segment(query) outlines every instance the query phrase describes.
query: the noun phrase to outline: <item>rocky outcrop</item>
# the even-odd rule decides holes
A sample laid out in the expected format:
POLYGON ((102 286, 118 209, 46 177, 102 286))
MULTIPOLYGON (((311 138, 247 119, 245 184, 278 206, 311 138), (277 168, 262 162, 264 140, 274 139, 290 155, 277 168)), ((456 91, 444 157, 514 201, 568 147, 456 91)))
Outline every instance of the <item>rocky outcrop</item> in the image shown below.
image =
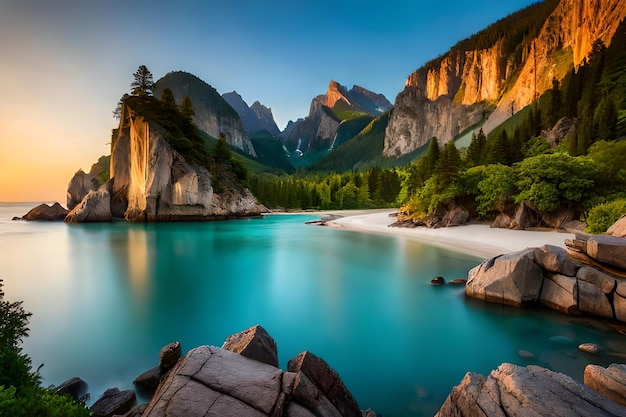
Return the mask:
POLYGON ((340 103, 341 108, 369 114, 373 116, 379 115, 390 108, 391 104, 382 94, 378 94, 358 86, 354 86, 350 90, 335 81, 331 81, 327 90, 326 94, 317 96, 312 100, 308 116, 304 119, 288 124, 281 136, 290 151, 298 153, 304 153, 317 150, 329 149, 333 140, 336 136, 342 121, 337 116, 331 109, 340 103))
POLYGON ((173 92, 176 102, 180 104, 185 96, 189 97, 192 103, 194 114, 193 119, 198 128, 214 138, 219 138, 222 132, 230 145, 252 156, 256 156, 255 150, 246 133, 238 114, 222 97, 215 89, 194 75, 180 71, 176 71, 167 74, 156 82, 154 88, 155 96, 160 97, 164 89, 168 88, 173 92))
POLYGON ((260 102, 256 101, 250 107, 237 92, 233 90, 233 92, 223 94, 222 96, 227 103, 237 112, 241 120, 245 130, 248 135, 255 133, 262 130, 266 130, 273 135, 278 135, 280 131, 275 122, 271 109, 263 105, 260 102))
POLYGON ((111 184, 110 182, 95 190, 91 190, 73 210, 66 216, 64 222, 69 223, 100 222, 108 222, 112 221, 112 213, 110 208, 111 204, 110 190, 111 184))
POLYGON ((457 417, 461 416, 484 417, 526 416, 541 417, 553 417, 557 416, 568 417, 622 416, 626 415, 626 407, 619 404, 563 374, 533 365, 525 367, 504 363, 487 376, 471 373, 467 373, 459 385, 454 388, 435 417, 457 417))
MULTIPOLYGON (((472 42, 464 41, 451 48, 447 54, 426 64, 408 77, 403 91, 397 96, 385 135, 384 156, 397 157, 419 148, 427 143, 435 135, 441 144, 451 140, 462 131, 489 116, 482 128, 487 134, 513 114, 533 101, 546 90, 552 88, 552 79, 561 80, 572 67, 580 65, 591 50, 593 43, 600 38, 608 47, 619 24, 626 16, 626 0, 561 0, 554 10, 545 15, 545 21, 533 39, 529 39, 526 33, 520 37, 520 43, 513 49, 505 43, 503 38, 495 39, 491 45, 483 45, 473 49, 467 46, 472 42)), ((542 5, 531 6, 530 11, 545 9, 542 5)))
POLYGON ((154 393, 158 386, 162 378, 166 375, 168 371, 174 367, 180 358, 182 353, 181 343, 177 342, 173 342, 162 347, 159 353, 159 365, 143 373, 134 379, 133 383, 141 389, 150 393, 154 393))
POLYGON ((498 213, 492 222, 490 227, 497 228, 506 228, 518 230, 523 230, 537 228, 566 229, 570 225, 575 224, 575 219, 577 219, 577 213, 574 207, 564 207, 552 212, 544 212, 540 210, 530 202, 525 200, 515 207, 511 207, 509 211, 505 211, 498 213))
POLYGON ((204 220, 257 215, 268 210, 260 204, 248 189, 242 187, 232 178, 234 174, 225 171, 220 177, 223 192, 219 194, 214 193, 213 177, 205 167, 188 161, 179 153, 172 148, 165 139, 165 132, 159 125, 149 123, 128 105, 124 104, 117 137, 113 140, 110 166, 111 180, 96 191, 91 191, 68 217, 68 222, 109 221, 114 217, 132 221, 161 221, 204 220))
POLYGON ((68 215, 68 210, 62 207, 59 203, 55 203, 50 206, 44 203, 37 206, 32 209, 21 218, 23 220, 27 220, 32 221, 32 220, 55 221, 62 221, 68 215))
POLYGON ((378 94, 359 86, 354 85, 350 90, 335 81, 331 81, 328 87, 323 104, 329 108, 333 108, 337 102, 342 101, 348 106, 356 111, 366 112, 375 116, 381 114, 393 106, 383 94, 378 94))
POLYGON ((276 345, 259 325, 230 337, 223 345, 243 352, 239 354, 232 351, 211 346, 202 346, 191 350, 176 365, 162 382, 143 413, 143 417, 182 416, 188 417, 214 415, 219 416, 325 417, 358 416, 362 415, 354 399, 345 387, 336 373, 324 361, 308 352, 302 353, 289 362, 289 370, 285 372, 273 365, 253 359, 262 351, 261 358, 276 345))
MULTIPOLYGON (((518 252, 502 255, 486 260, 470 271, 465 295, 487 301, 517 306, 541 305, 571 315, 588 315, 622 321, 626 321, 626 279, 612 274, 591 265, 586 265, 573 261, 568 253, 564 249, 554 246, 546 245, 540 248, 530 248, 518 252)), ((625 259, 626 252, 623 239, 616 245, 608 247, 604 236, 597 236, 605 241, 605 248, 599 251, 610 254, 602 259, 625 259)))
POLYGON ((67 206, 70 211, 79 204, 90 191, 99 189, 100 183, 96 175, 90 173, 86 174, 81 168, 75 174, 68 185, 67 194, 67 206))

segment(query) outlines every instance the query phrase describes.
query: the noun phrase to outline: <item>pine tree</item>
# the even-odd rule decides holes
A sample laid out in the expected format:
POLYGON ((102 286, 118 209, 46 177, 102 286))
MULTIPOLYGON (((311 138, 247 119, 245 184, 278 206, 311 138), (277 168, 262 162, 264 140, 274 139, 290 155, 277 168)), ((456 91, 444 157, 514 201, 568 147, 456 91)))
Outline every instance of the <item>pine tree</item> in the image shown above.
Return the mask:
POLYGON ((593 124, 594 130, 593 138, 596 140, 602 140, 606 141, 616 139, 616 134, 618 119, 618 115, 613 101, 611 96, 605 96, 600 102, 595 111, 593 124))
POLYGON ((180 110, 183 115, 188 118, 191 119, 195 114, 192 103, 191 99, 187 96, 185 96, 182 101, 180 106, 180 110))
POLYGON ((166 88, 162 91, 161 96, 161 101, 164 106, 171 108, 176 108, 176 104, 174 95, 171 89, 167 88, 166 88))
POLYGON ((552 86, 551 95, 550 106, 548 110, 547 117, 549 126, 554 126, 563 113, 563 109, 562 96, 558 79, 555 77, 552 81, 552 86))
POLYGON ((138 69, 133 75, 135 80, 131 84, 131 94, 134 96, 144 97, 152 95, 154 86, 153 77, 151 73, 145 65, 141 65, 138 69))
POLYGON ((470 167, 481 165, 483 165, 485 161, 487 142, 486 136, 482 128, 478 132, 477 136, 474 132, 472 135, 472 139, 467 151, 466 159, 470 167))
POLYGON ((496 136, 491 138, 487 144, 487 149, 486 164, 499 164, 507 165, 509 162, 507 146, 508 144, 508 135, 504 129, 496 136))

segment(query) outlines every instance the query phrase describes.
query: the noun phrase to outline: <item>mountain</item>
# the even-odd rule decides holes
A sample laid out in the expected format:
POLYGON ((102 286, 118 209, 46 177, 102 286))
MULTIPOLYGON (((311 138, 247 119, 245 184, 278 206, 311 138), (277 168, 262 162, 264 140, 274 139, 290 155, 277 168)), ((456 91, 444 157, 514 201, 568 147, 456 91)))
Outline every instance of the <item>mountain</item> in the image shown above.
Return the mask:
POLYGON ((256 100, 250 108, 240 95, 235 91, 232 92, 223 94, 222 96, 227 103, 237 112, 243 124, 245 130, 248 135, 251 135, 262 130, 265 130, 274 135, 280 134, 280 130, 276 124, 271 109, 263 105, 256 100))
MULTIPOLYGON (((354 86, 349 90, 335 81, 330 81, 326 94, 317 96, 312 100, 308 116, 296 122, 290 122, 281 135, 288 149, 293 152, 301 154, 313 151, 327 150, 333 147, 339 131, 342 124, 358 117, 369 116, 369 120, 363 123, 362 128, 366 126, 372 119, 390 108, 391 104, 384 95, 375 93, 358 86, 354 86)), ((356 136, 358 130, 351 135, 356 136)))
POLYGON ((619 24, 626 16, 626 0, 547 0, 532 5, 497 22, 475 35, 458 43, 442 56, 429 62, 410 75, 406 81, 404 90, 397 96, 385 135, 384 156, 398 157, 424 146, 435 135, 441 144, 448 142, 467 129, 480 125, 488 133, 522 108, 536 100, 542 93, 551 88, 553 79, 562 80, 572 68, 578 68, 589 54, 598 39, 608 46, 619 24))
POLYGON ((176 71, 167 74, 156 82, 154 88, 155 97, 160 97, 164 89, 169 88, 173 93, 176 101, 179 105, 184 97, 188 96, 192 103, 194 114, 193 119, 198 128, 214 138, 218 138, 222 132, 230 145, 252 156, 257 155, 238 114, 222 97, 214 88, 194 75, 180 71, 176 71))

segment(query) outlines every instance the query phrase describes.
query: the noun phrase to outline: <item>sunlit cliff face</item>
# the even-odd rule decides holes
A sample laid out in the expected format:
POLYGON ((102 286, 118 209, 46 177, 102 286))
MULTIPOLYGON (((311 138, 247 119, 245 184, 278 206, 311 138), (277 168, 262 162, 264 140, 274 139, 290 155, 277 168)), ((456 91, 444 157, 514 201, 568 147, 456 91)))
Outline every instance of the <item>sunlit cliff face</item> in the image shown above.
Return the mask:
POLYGON ((455 134, 481 120, 470 116, 475 113, 475 108, 462 109, 458 107, 487 103, 498 106, 483 126, 483 130, 487 133, 510 117, 512 108, 515 112, 529 104, 552 86, 552 78, 561 80, 571 68, 581 65, 592 49, 594 42, 599 39, 608 46, 621 20, 626 19, 626 0, 562 0, 540 30, 537 36, 522 53, 522 62, 517 68, 513 68, 511 58, 505 55, 502 41, 496 42, 492 47, 481 50, 460 51, 453 49, 435 65, 421 68, 410 75, 405 84, 405 90, 398 95, 395 108, 391 115, 385 137, 384 154, 388 156, 399 156, 410 152, 426 144, 433 135, 442 143, 452 140, 455 134), (450 101, 440 101, 444 96, 450 101), (510 78, 518 73, 516 80, 510 78), (431 122, 433 126, 423 126, 431 122))

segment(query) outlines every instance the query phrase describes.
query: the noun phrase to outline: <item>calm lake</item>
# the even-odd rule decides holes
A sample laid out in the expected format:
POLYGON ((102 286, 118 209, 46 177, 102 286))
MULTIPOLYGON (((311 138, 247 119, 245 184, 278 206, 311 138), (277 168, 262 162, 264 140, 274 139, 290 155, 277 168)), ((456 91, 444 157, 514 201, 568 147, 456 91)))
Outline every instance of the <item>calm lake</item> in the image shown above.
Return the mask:
POLYGON ((132 379, 158 363, 159 348, 172 341, 180 340, 184 351, 203 344, 220 346, 227 336, 260 323, 277 342, 281 367, 286 370, 287 360, 306 349, 324 358, 338 372, 363 409, 371 408, 384 416, 432 416, 468 370, 486 374, 503 362, 541 365, 581 380, 586 363, 609 364, 623 359, 608 354, 593 356, 577 351, 578 343, 593 342, 618 355, 626 353, 626 339, 598 322, 544 311, 514 309, 465 299, 463 287, 429 285, 435 275, 451 279, 463 277, 482 260, 437 248, 403 238, 377 235, 304 225, 311 215, 274 215, 259 219, 200 223, 153 224, 75 224, 11 221, 12 216, 21 216, 36 204, 0 204, 0 278, 4 280, 5 300, 24 300, 24 308, 33 313, 24 347, 36 368, 40 363, 44 385, 58 384, 76 375, 87 381, 93 402, 109 387, 132 388, 132 379), (517 352, 523 349, 537 355, 532 359, 522 359, 517 352))

